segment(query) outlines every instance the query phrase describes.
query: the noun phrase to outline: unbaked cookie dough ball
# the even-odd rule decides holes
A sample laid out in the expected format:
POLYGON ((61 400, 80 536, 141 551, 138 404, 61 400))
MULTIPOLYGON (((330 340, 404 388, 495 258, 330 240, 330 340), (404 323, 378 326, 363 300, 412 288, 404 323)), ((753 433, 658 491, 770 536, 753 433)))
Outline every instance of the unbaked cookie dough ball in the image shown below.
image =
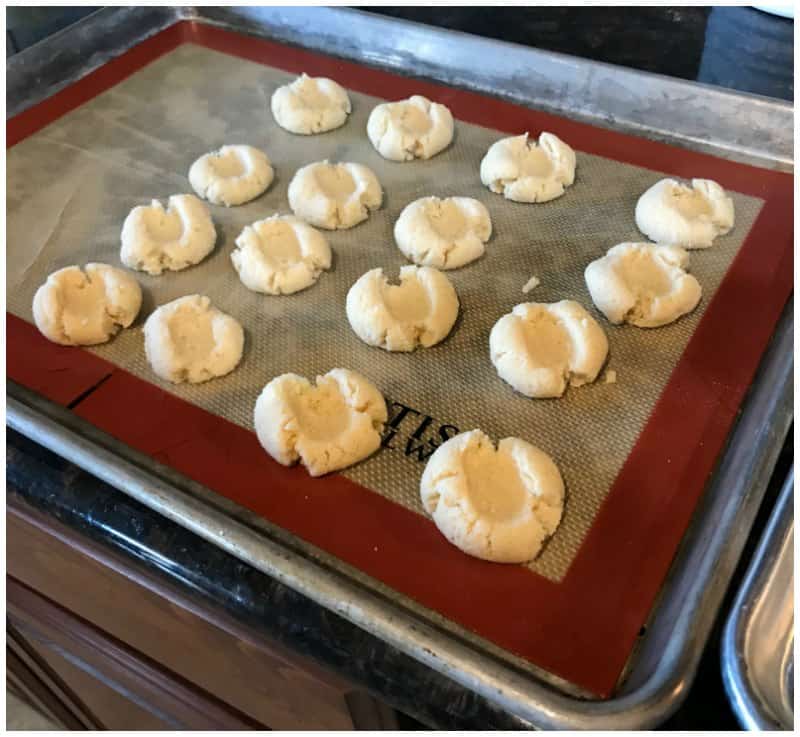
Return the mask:
POLYGON ((681 248, 644 243, 622 243, 611 248, 605 256, 590 263, 585 270, 585 279, 593 301, 597 308, 614 324, 627 323, 640 327, 657 327, 665 325, 694 310, 701 298, 702 290, 696 278, 686 272, 689 262, 689 254, 681 248))
POLYGON ((317 376, 316 387, 304 377, 291 373, 281 375, 271 380, 264 388, 256 402, 254 412, 254 423, 259 441, 270 456, 283 465, 290 466, 300 460, 311 476, 318 476, 353 465, 378 450, 381 440, 380 431, 388 416, 385 401, 378 389, 367 379, 356 372, 336 367, 323 376, 317 376))
POLYGON ((380 207, 383 197, 383 191, 375 174, 368 167, 355 163, 330 164, 327 160, 307 165, 298 170, 289 185, 288 196, 290 206, 295 215, 313 225, 326 229, 347 229, 367 219, 371 211, 380 207))
POLYGON ((247 145, 226 145, 215 151, 205 154, 196 160, 190 168, 188 177, 192 187, 199 197, 203 198, 216 205, 232 206, 241 205, 254 199, 266 191, 273 180, 274 172, 268 156, 257 148, 247 145))
POLYGON ((734 226, 734 206, 732 200, 721 186, 712 180, 692 179, 690 186, 668 178, 659 181, 642 194, 637 203, 635 211, 636 224, 640 231, 659 244, 679 246, 688 249, 702 249, 710 247, 717 236, 727 234, 734 226))
POLYGON ((438 447, 427 463, 421 479, 420 490, 423 506, 448 541, 471 556, 498 563, 524 563, 536 558, 545 542, 556 530, 562 517, 564 502, 564 484, 558 468, 547 454, 524 440, 512 437, 502 439, 496 448, 488 436, 478 429, 456 435, 438 447))
POLYGON ((482 183, 493 192, 503 194, 506 199, 523 203, 543 203, 561 196, 567 187, 574 183, 576 164, 576 157, 573 149, 552 133, 542 132, 537 141, 529 139, 528 133, 519 136, 502 139, 492 144, 481 162, 480 175, 482 183))
POLYGON ((333 80, 322 77, 309 77, 304 73, 289 84, 279 87, 273 94, 271 100, 271 112, 280 127, 292 133, 306 135, 321 133, 335 129, 343 125, 351 111, 351 103, 346 90, 333 80))
POLYGON ((35 294, 33 301, 33 315, 36 326, 45 337, 56 343, 64 345, 94 345, 106 342, 122 328, 131 326, 141 308, 142 294, 138 282, 124 270, 100 263, 87 263, 85 267, 71 266, 53 272, 35 294))
POLYGON ((407 99, 396 102, 379 104, 371 111, 367 125, 367 134, 375 149, 386 159, 401 162, 416 159, 428 159, 445 149, 453 141, 454 125, 452 114, 446 106, 431 101, 421 95, 415 95, 407 99))
POLYGON ((490 356, 499 376, 521 394, 535 398, 549 398, 563 395, 567 385, 580 386, 595 381, 607 357, 608 341, 602 328, 580 304, 569 299, 554 303, 525 303, 515 306, 511 312, 500 318, 490 333, 490 356))
POLYGON ((421 266, 429 266, 441 269, 456 269, 479 258, 485 252, 485 244, 492 234, 492 225, 489 213, 485 206, 477 200, 466 197, 425 197, 411 203, 405 207, 395 224, 394 235, 398 247, 408 259, 421 266))
POLYGON ((146 272, 152 275, 160 275, 164 270, 177 271, 199 263, 213 250, 216 238, 216 231, 207 206, 194 195, 182 194, 169 197, 167 209, 156 199, 148 206, 137 206, 129 213, 124 222, 121 237, 121 262, 130 268, 146 272))
POLYGON ((455 290, 447 277, 436 269, 411 265, 400 268, 400 285, 391 285, 381 268, 372 269, 360 277, 349 290, 346 301, 346 313, 352 329, 364 343, 391 351, 412 351, 419 346, 430 347, 442 341, 450 332, 458 315, 459 303, 455 290))
POLYGON ((291 216, 275 215, 246 226, 236 240, 236 248, 231 255, 231 260, 243 284, 253 291, 271 295, 292 294, 308 287, 315 283, 322 271, 331 268, 331 251, 327 240, 323 234, 298 218, 291 216))
POLYGON ((238 365, 242 356, 244 341, 243 328, 237 320, 214 307, 207 296, 187 295, 159 307, 148 317, 144 327, 145 349, 146 357, 153 370, 160 378, 175 383, 199 383, 228 374, 238 365))

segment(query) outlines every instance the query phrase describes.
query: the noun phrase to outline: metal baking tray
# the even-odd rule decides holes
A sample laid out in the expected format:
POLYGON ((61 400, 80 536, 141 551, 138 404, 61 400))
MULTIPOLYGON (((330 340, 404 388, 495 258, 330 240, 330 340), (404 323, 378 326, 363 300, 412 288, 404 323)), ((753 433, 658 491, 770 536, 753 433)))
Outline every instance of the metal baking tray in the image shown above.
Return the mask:
POLYGON ((724 682, 728 696, 742 726, 749 730, 792 730, 794 726, 793 699, 794 634, 793 629, 794 601, 793 560, 794 536, 793 493, 794 475, 792 470, 786 480, 728 617, 723 635, 721 656, 724 682))
MULTIPOLYGON (((646 728, 660 723, 679 705, 689 687, 713 619, 745 541, 791 417, 792 303, 785 309, 715 473, 687 531, 656 605, 614 697, 600 702, 582 698, 557 679, 539 680, 491 653, 456 638, 388 598, 377 595, 326 564, 298 542, 245 514, 235 505, 118 442, 67 411, 11 382, 8 387, 7 424, 165 515, 539 728, 646 728)), ((315 8, 119 8, 103 10, 13 58, 7 64, 8 116, 20 113, 178 20, 205 23, 296 44, 326 53, 482 92, 605 127, 665 141, 768 168, 792 169, 792 107, 780 102, 585 61, 348 10, 315 8)))

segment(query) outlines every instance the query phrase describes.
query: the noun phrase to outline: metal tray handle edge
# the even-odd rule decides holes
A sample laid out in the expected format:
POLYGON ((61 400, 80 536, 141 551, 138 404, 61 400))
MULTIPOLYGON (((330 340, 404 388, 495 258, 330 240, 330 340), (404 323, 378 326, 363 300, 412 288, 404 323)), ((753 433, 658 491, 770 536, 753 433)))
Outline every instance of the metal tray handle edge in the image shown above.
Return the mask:
POLYGON ((780 730, 791 729, 792 725, 781 724, 776 715, 771 712, 751 686, 743 653, 746 623, 749 612, 747 602, 756 589, 763 585, 763 580, 774 562, 775 551, 783 544, 793 525, 794 472, 793 468, 787 477, 760 541, 754 552, 743 581, 733 603, 722 634, 721 661, 723 680, 728 697, 741 724, 746 730, 780 730))

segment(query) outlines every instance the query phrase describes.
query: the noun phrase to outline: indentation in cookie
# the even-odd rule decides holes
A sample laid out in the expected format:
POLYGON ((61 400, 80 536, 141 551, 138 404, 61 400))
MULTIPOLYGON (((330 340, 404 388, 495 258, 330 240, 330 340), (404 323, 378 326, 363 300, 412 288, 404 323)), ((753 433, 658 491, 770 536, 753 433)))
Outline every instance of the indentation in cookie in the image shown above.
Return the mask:
POLYGON ((153 200, 150 205, 135 207, 125 219, 121 236, 121 260, 127 267, 158 275, 166 270, 177 271, 199 263, 213 250, 216 238, 216 231, 207 207, 202 201, 193 195, 183 194, 170 196, 166 209, 159 200, 153 200))
POLYGON ((400 269, 400 284, 391 285, 381 268, 372 269, 360 277, 349 290, 346 301, 346 309, 348 320, 355 333, 366 343, 390 351, 412 351, 419 346, 428 347, 440 342, 449 334, 458 315, 459 303, 454 287, 443 273, 430 267, 405 266, 400 269))
POLYGON ((611 248, 605 256, 590 263, 585 270, 585 279, 594 304, 614 325, 626 322, 639 327, 657 327, 665 325, 694 310, 702 297, 702 289, 697 279, 686 271, 689 263, 689 254, 681 248, 644 243, 622 243, 611 248))
POLYGON ((635 213, 636 224, 640 231, 659 244, 678 246, 687 249, 702 249, 710 247, 717 236, 727 234, 734 226, 734 203, 720 185, 711 180, 693 179, 690 186, 671 178, 660 180, 643 193, 637 202, 635 213))
POLYGON ((505 438, 495 447, 490 438, 478 429, 456 435, 441 445, 430 458, 421 478, 420 491, 423 505, 447 540, 467 554, 489 561, 508 563, 522 563, 530 561, 538 555, 546 539, 554 533, 562 517, 564 502, 564 484, 557 466, 547 454, 520 438, 505 438))
POLYGON ((51 341, 64 345, 94 345, 106 342, 122 328, 127 327, 133 323, 141 307, 142 295, 138 282, 128 273, 120 269, 102 263, 88 263, 82 268, 73 265, 53 272, 36 292, 33 302, 33 313, 34 321, 41 333, 51 341))
POLYGON ((377 151, 385 158, 395 161, 409 161, 416 158, 427 159, 444 150, 452 141, 454 129, 453 117, 449 109, 443 105, 431 101, 421 95, 415 95, 407 99, 390 103, 379 104, 371 111, 367 126, 368 137, 377 151))
POLYGON ((244 332, 238 321, 214 307, 207 296, 187 295, 161 306, 150 315, 145 323, 144 330, 146 356, 154 372, 161 378, 174 383, 200 383, 229 373, 238 365, 242 356, 244 341, 244 332))
POLYGON ((260 443, 273 458, 284 465, 294 465, 299 459, 313 477, 352 465, 374 453, 380 447, 380 431, 388 416, 385 401, 376 387, 362 375, 346 369, 336 368, 317 378, 315 386, 304 377, 289 373, 274 378, 266 385, 257 400, 254 411, 254 423, 260 443))
POLYGON ((357 190, 357 184, 350 170, 345 166, 321 166, 313 169, 314 178, 319 188, 325 196, 333 200, 340 206, 344 206, 357 190))
POLYGON ((349 228, 367 219, 371 211, 380 207, 383 197, 381 185, 373 172, 363 165, 352 163, 342 163, 334 164, 324 161, 307 165, 298 170, 289 185, 288 196, 290 206, 296 216, 315 226, 327 229, 344 229, 349 228))
POLYGON ((254 199, 266 191, 273 180, 274 172, 268 156, 260 150, 248 145, 226 145, 216 151, 205 154, 194 162, 189 171, 189 181, 196 193, 214 204, 228 206, 241 205, 254 199))
POLYGON ((275 295, 295 293, 314 284, 323 270, 331 267, 331 249, 323 234, 296 217, 276 215, 246 226, 236 240, 236 248, 231 255, 231 260, 242 282, 247 288, 260 293, 275 295))
POLYGON ((581 305, 571 300, 563 300, 554 304, 525 303, 515 306, 512 311, 499 319, 490 333, 490 356, 499 376, 517 391, 527 396, 537 398, 559 397, 565 392, 567 385, 578 386, 595 381, 607 357, 608 342, 603 330, 581 305))
POLYGON ((509 200, 526 203, 540 203, 549 201, 561 196, 567 187, 574 183, 576 160, 574 150, 553 134, 543 131, 537 141, 530 139, 527 134, 502 139, 492 144, 481 162, 480 173, 482 183, 493 192, 502 194, 509 200))
POLYGON ((345 123, 351 111, 351 103, 346 91, 337 83, 329 78, 310 77, 304 73, 292 82, 276 89, 271 98, 271 111, 278 125, 284 129, 295 134, 308 135, 320 133, 336 129, 345 123))
POLYGON ((395 224, 394 233, 396 243, 405 256, 418 265, 447 269, 459 268, 479 258, 485 252, 485 244, 493 233, 489 211, 477 200, 465 197, 425 197, 412 202, 404 208, 395 224))

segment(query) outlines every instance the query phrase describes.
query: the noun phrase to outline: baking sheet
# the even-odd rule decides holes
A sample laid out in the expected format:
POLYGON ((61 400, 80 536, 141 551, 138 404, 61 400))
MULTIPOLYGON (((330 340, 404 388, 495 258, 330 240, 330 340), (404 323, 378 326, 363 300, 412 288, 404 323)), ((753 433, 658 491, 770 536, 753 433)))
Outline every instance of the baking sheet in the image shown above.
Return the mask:
POLYGON ((571 298, 591 306, 582 274, 586 264, 620 241, 644 239, 634 226, 633 211, 637 198, 661 173, 578 152, 578 179, 562 198, 543 205, 516 205, 481 186, 477 169, 485 150, 501 133, 459 121, 453 146, 430 161, 399 164, 383 160, 365 138, 366 118, 378 99, 350 91, 354 111, 345 127, 318 137, 296 137, 277 128, 267 107, 271 92, 294 75, 187 43, 22 142, 8 152, 7 249, 8 310, 29 321, 32 295, 49 272, 70 264, 97 260, 119 265, 119 232, 126 213, 136 205, 190 190, 186 175, 194 158, 225 143, 251 143, 269 152, 277 177, 266 194, 245 206, 228 209, 210 206, 219 234, 213 256, 194 268, 158 277, 137 274, 146 296, 137 326, 92 352, 186 400, 251 430, 252 404, 266 381, 286 370, 313 376, 338 365, 367 374, 393 403, 386 448, 344 475, 421 515, 417 489, 425 460, 446 424, 464 430, 479 426, 495 438, 518 435, 541 447, 557 459, 569 492, 563 524, 531 569, 553 581, 562 579, 693 331, 764 202, 735 192, 736 228, 707 251, 692 253, 691 269, 703 286, 704 298, 695 313, 670 326, 653 331, 614 327, 600 320, 610 339, 610 367, 617 372, 617 383, 570 389, 563 399, 534 401, 516 394, 497 377, 488 356, 488 334, 495 321, 519 302, 571 298), (406 261, 391 238, 394 221, 408 201, 431 194, 476 196, 489 208, 495 231, 482 260, 449 274, 459 295, 462 312, 452 334, 439 346, 406 355, 390 354, 362 344, 348 326, 343 307, 348 288, 364 271, 379 265, 392 277, 406 261), (236 237, 245 225, 277 212, 289 212, 286 189, 293 173, 304 163, 324 159, 361 162, 374 170, 385 189, 384 206, 365 223, 350 230, 327 234, 334 252, 334 267, 312 288, 293 296, 271 297, 248 292, 239 281, 228 259, 236 237), (243 363, 231 376, 199 386, 174 386, 157 380, 145 362, 140 325, 156 305, 192 292, 206 293, 218 307, 242 320, 247 336, 243 363), (532 274, 543 282, 527 296, 520 289, 532 274))
POLYGON ((791 730, 794 723, 794 530, 793 507, 794 473, 792 469, 785 481, 728 615, 721 641, 721 660, 723 681, 732 707, 744 729, 756 731, 778 729, 791 730))

